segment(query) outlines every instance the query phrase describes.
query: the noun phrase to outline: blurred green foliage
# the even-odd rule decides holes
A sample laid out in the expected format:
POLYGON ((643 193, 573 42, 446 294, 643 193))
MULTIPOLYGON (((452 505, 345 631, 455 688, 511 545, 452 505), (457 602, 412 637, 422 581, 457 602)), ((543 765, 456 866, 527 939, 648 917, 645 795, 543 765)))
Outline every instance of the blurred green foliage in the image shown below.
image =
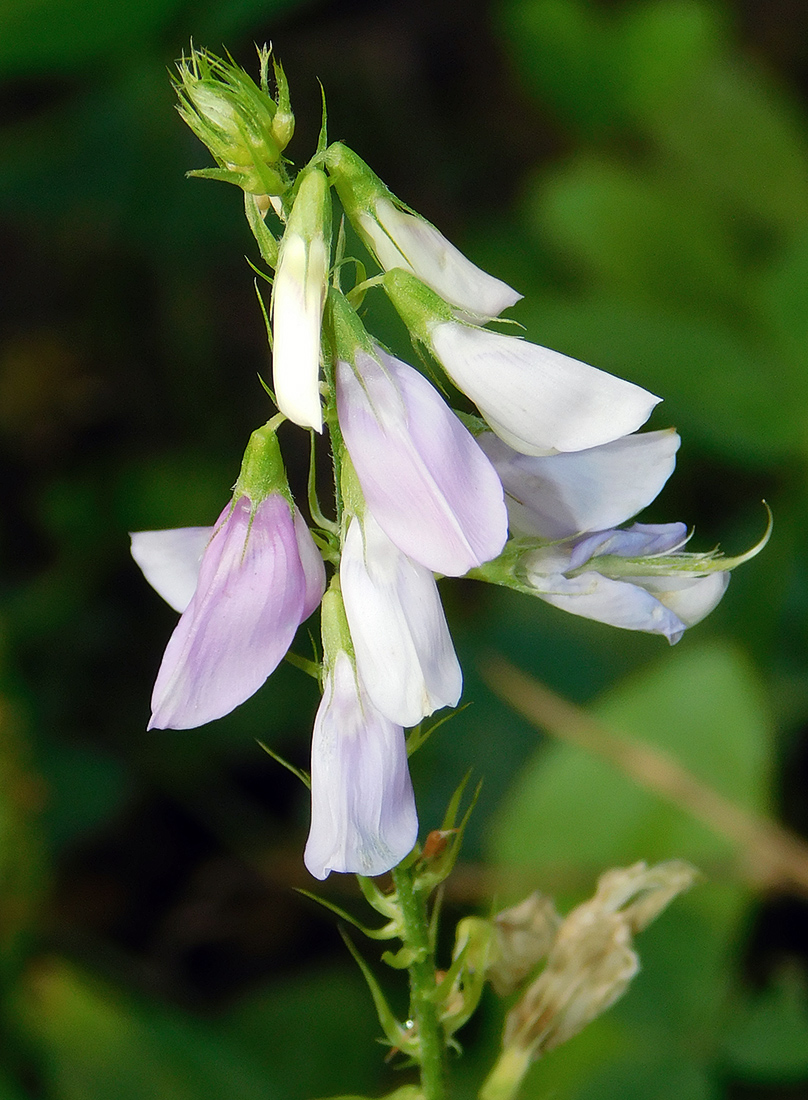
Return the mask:
MULTIPOLYGON (((661 1100, 798 1095, 808 1085, 808 910, 803 899, 767 897, 747 877, 734 845, 579 749, 548 742, 485 690, 477 670, 496 649, 621 732, 662 748, 739 806, 776 814, 808 833, 808 573, 803 539, 808 521, 808 127, 796 80, 739 19, 749 6, 690 0, 501 0, 495 4, 303 3, 292 0, 160 0, 103 5, 92 0, 6 0, 0 8, 0 240, 0 451, 3 516, 0 539, 0 1100, 296 1097, 387 1092, 403 1081, 384 1064, 369 1000, 331 925, 295 897, 307 820, 306 793, 259 751, 256 737, 304 767, 316 691, 298 671, 284 666, 256 698, 214 726, 186 734, 144 733, 151 682, 174 619, 127 561, 126 530, 210 522, 227 498, 247 435, 269 412, 256 376, 268 367, 264 331, 244 253, 256 258, 234 189, 183 178, 206 159, 174 114, 167 69, 190 39, 253 65, 252 42, 273 41, 290 77, 299 130, 289 154, 302 160, 313 150, 319 119, 317 76, 326 85, 333 137, 345 137, 405 200, 443 227, 472 257, 526 294, 514 313, 529 337, 626 376, 664 396, 654 426, 676 424, 684 439, 677 473, 646 519, 696 523, 695 548, 746 549, 764 529, 763 495, 775 511, 775 533, 767 551, 735 576, 723 605, 669 653, 658 639, 618 633, 507 593, 451 582, 443 590, 473 705, 443 727, 413 761, 424 833, 433 826, 469 764, 485 781, 447 913, 468 902, 487 912, 477 860, 574 903, 607 865, 683 856, 701 866, 707 878, 638 940, 644 969, 624 1001, 532 1071, 525 1096, 661 1100)), ((470 1098, 495 1052, 503 1007, 491 1003, 463 1033, 456 1096, 470 1098)), ((294 488, 304 486, 307 452, 291 431, 283 438, 294 488)), ((342 905, 353 905, 350 882, 324 887, 342 905)), ((388 314, 381 335, 408 351, 388 314)), ((808 18, 794 11, 793 39, 808 31, 808 18)))

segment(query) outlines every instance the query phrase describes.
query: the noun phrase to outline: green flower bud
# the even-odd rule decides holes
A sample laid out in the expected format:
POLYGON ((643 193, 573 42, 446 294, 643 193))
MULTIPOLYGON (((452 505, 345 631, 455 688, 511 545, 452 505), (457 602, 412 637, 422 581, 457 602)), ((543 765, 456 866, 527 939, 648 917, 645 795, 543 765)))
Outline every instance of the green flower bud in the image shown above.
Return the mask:
POLYGON ((204 50, 192 49, 190 56, 179 63, 175 86, 179 99, 178 113, 209 150, 220 167, 195 171, 192 175, 224 180, 239 186, 249 194, 281 196, 289 185, 280 155, 293 134, 294 120, 289 102, 288 84, 279 65, 275 65, 278 100, 274 100, 269 93, 267 75, 270 52, 266 48, 260 50, 261 80, 260 87, 239 67, 204 50))

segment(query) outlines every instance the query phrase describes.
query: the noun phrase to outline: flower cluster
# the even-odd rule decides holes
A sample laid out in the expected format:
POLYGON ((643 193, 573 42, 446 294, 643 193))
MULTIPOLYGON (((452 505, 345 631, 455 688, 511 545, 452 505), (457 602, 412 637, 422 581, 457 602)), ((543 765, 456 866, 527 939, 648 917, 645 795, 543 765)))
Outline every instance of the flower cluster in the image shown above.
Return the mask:
POLYGON ((488 327, 522 295, 469 262, 437 229, 401 203, 353 151, 322 139, 316 156, 291 180, 281 153, 294 128, 285 80, 276 65, 277 100, 268 95, 266 54, 262 54, 261 89, 231 65, 196 54, 179 69, 182 115, 214 154, 220 167, 204 172, 243 187, 249 221, 265 259, 275 267, 270 314, 276 418, 252 435, 231 501, 213 527, 134 534, 131 551, 150 583, 182 615, 165 651, 152 698, 152 728, 191 728, 225 715, 257 690, 287 652, 299 625, 322 603, 322 700, 315 720, 311 769, 312 823, 304 860, 312 875, 323 879, 331 870, 376 875, 401 862, 416 842, 417 824, 404 731, 460 699, 462 676, 438 594, 435 575, 472 577, 518 588, 568 611, 617 626, 663 634, 672 642, 717 604, 729 575, 715 556, 685 554, 682 525, 617 527, 653 500, 672 471, 680 438, 671 430, 636 434, 660 399, 639 387, 574 359, 488 327), (290 496, 275 430, 283 419, 315 432, 330 431, 337 486, 336 521, 311 510, 320 527, 313 536, 290 496), (480 417, 459 416, 425 374, 393 355, 367 331, 354 307, 372 287, 381 288, 438 372, 477 407, 480 417), (332 194, 381 273, 343 292, 344 234, 332 243, 332 194), (272 208, 283 227, 278 241, 264 219, 272 208), (336 567, 327 583, 325 561, 336 567))

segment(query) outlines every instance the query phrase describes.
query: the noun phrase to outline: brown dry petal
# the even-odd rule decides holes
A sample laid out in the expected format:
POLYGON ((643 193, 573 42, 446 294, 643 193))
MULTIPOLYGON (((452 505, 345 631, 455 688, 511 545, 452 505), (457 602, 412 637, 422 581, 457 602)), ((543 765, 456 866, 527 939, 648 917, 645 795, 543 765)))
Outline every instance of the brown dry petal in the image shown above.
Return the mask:
POLYGON ((562 921, 551 898, 536 891, 518 904, 499 913, 494 919, 495 960, 489 969, 487 975, 496 993, 505 997, 515 991, 541 960, 548 955, 562 921))
POLYGON ((633 949, 632 935, 653 920, 676 895, 691 885, 698 873, 684 862, 670 861, 649 869, 643 862, 628 868, 610 870, 600 877, 594 897, 574 909, 562 922, 549 953, 547 965, 507 1017, 503 1046, 521 1048, 534 1060, 573 1036, 620 997, 639 968, 639 959, 633 949))

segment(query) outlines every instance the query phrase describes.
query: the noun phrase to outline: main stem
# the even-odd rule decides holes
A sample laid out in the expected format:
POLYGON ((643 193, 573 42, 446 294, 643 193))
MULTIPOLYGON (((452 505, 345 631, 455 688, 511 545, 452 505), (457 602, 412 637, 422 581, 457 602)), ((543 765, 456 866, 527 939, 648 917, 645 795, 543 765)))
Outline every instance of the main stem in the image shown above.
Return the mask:
POLYGON ((409 967, 410 983, 410 1005, 411 1017, 417 1030, 420 1052, 421 1087, 424 1100, 446 1100, 443 1033, 439 1022, 435 998, 436 985, 433 949, 430 940, 426 898, 414 888, 412 868, 397 867, 392 872, 403 917, 405 945, 413 950, 414 958, 409 967))

